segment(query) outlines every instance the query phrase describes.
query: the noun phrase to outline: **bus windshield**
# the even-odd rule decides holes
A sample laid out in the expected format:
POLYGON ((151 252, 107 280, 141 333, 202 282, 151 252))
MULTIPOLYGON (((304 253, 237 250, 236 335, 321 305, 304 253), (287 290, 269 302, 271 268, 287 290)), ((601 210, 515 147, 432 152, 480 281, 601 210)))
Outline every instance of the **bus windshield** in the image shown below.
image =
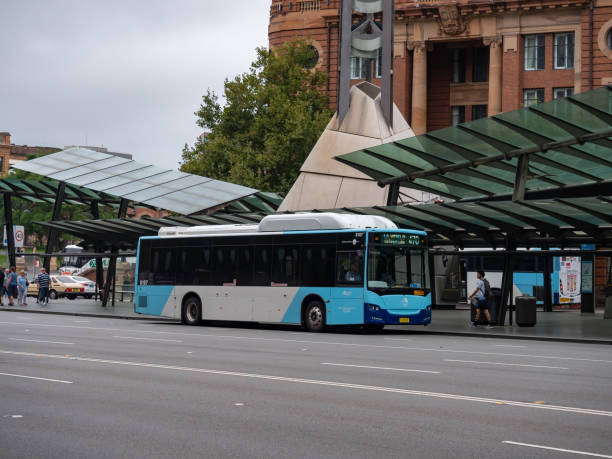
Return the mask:
POLYGON ((413 289, 429 289, 429 274, 426 249, 384 245, 370 245, 368 255, 368 288, 379 293, 395 294, 412 293, 413 289))

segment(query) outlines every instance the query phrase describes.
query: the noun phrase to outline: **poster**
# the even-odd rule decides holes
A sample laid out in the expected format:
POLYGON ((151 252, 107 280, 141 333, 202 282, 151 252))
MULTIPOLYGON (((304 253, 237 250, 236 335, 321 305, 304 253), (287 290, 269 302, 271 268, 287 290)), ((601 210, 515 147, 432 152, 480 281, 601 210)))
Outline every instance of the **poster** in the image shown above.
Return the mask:
POLYGON ((559 301, 561 304, 574 303, 580 303, 581 299, 580 294, 581 290, 581 257, 567 256, 565 257, 560 257, 559 282, 559 301))
POLYGON ((593 293, 593 261, 582 261, 582 293, 593 293))

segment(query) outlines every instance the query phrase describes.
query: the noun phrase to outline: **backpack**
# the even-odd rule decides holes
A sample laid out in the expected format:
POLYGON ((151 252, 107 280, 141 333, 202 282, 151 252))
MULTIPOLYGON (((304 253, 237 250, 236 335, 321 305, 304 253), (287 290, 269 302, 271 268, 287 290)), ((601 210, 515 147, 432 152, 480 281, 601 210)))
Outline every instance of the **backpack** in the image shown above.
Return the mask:
POLYGON ((489 281, 485 278, 483 279, 484 287, 484 295, 486 300, 488 301, 492 295, 491 289, 489 281))

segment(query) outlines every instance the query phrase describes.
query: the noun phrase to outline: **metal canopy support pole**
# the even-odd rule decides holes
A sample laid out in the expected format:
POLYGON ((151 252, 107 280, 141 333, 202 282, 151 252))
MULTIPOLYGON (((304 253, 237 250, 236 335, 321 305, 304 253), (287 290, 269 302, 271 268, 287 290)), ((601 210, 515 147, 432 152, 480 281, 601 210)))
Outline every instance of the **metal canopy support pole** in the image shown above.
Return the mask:
POLYGON ((118 251, 114 246, 111 250, 111 256, 107 270, 107 274, 103 292, 102 304, 103 308, 107 306, 111 285, 113 285, 114 278, 117 258, 116 255, 118 251))
POLYGON ((393 46, 394 24, 394 0, 383 0, 383 36, 382 59, 381 65, 382 71, 381 104, 384 117, 390 127, 393 128, 393 46))
MULTIPOLYGON (((509 252, 516 249, 514 242, 508 241, 506 248, 506 252, 504 255, 504 262, 502 280, 501 304, 499 310, 497 321, 497 325, 504 325, 505 321, 505 316, 513 284, 513 257, 509 252)), ((510 304, 509 320, 509 324, 512 325, 512 307, 510 304)))
MULTIPOLYGON (((97 292, 103 290, 104 282, 103 260, 102 257, 95 257, 96 267, 96 287, 97 285, 96 299, 97 301, 97 292)), ((91 214, 94 219, 99 219, 99 202, 96 200, 92 200, 90 206, 91 214)), ((95 248, 96 253, 101 253, 102 249, 100 245, 96 243, 95 248)))
POLYGON ((118 212, 118 218, 125 218, 127 214, 128 202, 130 202, 126 199, 121 198, 120 204, 118 212))
POLYGON ((350 77, 351 55, 351 39, 352 17, 352 11, 353 0, 342 0, 341 11, 340 38, 340 53, 338 71, 339 72, 338 81, 339 79, 337 100, 338 100, 337 110, 338 114, 338 127, 340 127, 349 109, 350 99, 350 77))
POLYGON ((5 223, 7 243, 9 266, 16 266, 15 245, 15 241, 13 231, 12 208, 11 197, 9 193, 4 193, 4 203, 5 223))
POLYGON ((431 305, 432 307, 436 306, 437 297, 436 296, 435 273, 435 256, 433 253, 429 253, 428 257, 429 269, 429 276, 431 300, 431 305))
MULTIPOLYGON (((66 185, 65 182, 60 182, 58 185, 56 196, 54 204, 52 217, 51 221, 57 221, 60 217, 62 204, 65 194, 65 189, 66 185)), ((53 228, 49 228, 48 234, 47 241, 46 253, 49 254, 55 251, 56 240, 58 236, 57 230, 53 228)), ((51 259, 48 255, 44 260, 44 266, 49 273, 50 271, 50 263, 51 259)))
POLYGON ((386 206, 395 206, 398 204, 400 187, 400 182, 394 182, 389 185, 387 200, 386 206))
POLYGON ((553 260, 551 255, 544 255, 544 270, 543 268, 544 279, 543 285, 544 291, 544 312, 552 312, 552 285, 551 287, 552 260, 553 260))
POLYGON ((516 171, 514 187, 512 199, 514 201, 520 200, 524 200, 525 196, 527 177, 529 170, 529 155, 523 155, 519 157, 517 168, 516 171))

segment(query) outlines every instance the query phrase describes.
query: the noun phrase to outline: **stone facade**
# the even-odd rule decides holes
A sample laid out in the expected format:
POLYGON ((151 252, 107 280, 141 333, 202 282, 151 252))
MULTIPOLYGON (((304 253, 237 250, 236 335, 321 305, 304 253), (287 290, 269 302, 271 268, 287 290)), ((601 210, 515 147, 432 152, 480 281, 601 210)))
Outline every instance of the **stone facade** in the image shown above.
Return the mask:
MULTIPOLYGON (((565 92, 578 93, 612 83, 612 0, 594 0, 592 9, 590 2, 582 0, 521 0, 517 1, 447 0, 395 0, 394 63, 394 101, 416 134, 448 126, 457 122, 519 108, 533 101, 549 101, 565 92), (573 57, 563 58, 565 52, 573 53, 573 57)), ((319 53, 318 67, 330 73, 327 89, 331 107, 335 108, 337 99, 339 0, 271 0, 269 39, 271 48, 296 38, 309 38, 319 53)), ((355 84, 364 80, 356 78, 350 81, 355 84)))

